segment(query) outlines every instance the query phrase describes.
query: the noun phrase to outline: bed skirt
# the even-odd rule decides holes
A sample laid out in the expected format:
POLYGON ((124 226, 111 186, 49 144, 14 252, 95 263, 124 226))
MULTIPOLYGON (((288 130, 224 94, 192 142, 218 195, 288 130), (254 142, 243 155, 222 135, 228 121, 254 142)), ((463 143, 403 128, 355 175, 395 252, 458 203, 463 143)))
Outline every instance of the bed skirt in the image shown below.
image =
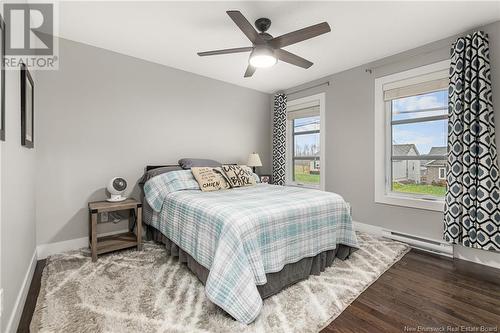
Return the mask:
MULTIPOLYGON (((354 249, 348 246, 340 244, 336 249, 325 251, 313 257, 306 257, 295 263, 285 265, 281 271, 274 273, 270 273, 266 274, 267 284, 256 286, 263 300, 264 299, 278 293, 282 290, 298 282, 306 279, 311 275, 318 275, 333 263, 336 257, 343 260, 347 259, 354 249)), ((209 273, 208 269, 201 265, 193 258, 155 228, 147 224, 143 226, 146 228, 146 239, 158 242, 165 244, 169 256, 178 257, 180 262, 185 263, 190 270, 196 275, 201 282, 205 285, 209 273)))

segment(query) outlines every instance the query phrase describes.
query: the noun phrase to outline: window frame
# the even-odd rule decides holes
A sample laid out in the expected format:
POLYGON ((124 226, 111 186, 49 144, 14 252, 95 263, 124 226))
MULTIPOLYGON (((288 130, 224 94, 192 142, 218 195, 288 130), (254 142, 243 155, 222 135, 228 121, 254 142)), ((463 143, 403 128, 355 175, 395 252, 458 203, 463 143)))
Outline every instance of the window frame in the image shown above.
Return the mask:
POLYGON ((438 170, 438 179, 443 180, 447 179, 446 178, 446 168, 444 167, 439 167, 438 170), (441 177, 441 171, 443 171, 443 175, 445 176, 441 177))
POLYGON ((374 153, 374 180, 375 184, 374 202, 378 203, 408 207, 436 211, 444 211, 444 198, 437 198, 426 196, 400 193, 392 191, 392 141, 392 119, 388 105, 390 101, 384 101, 384 92, 395 87, 401 87, 430 81, 447 77, 450 65, 450 60, 445 60, 440 62, 381 77, 375 79, 375 119, 374 124, 375 128, 374 153))
MULTIPOLYGON (((325 177, 324 173, 325 167, 325 146, 324 148, 325 140, 325 93, 317 94, 291 100, 287 104, 287 111, 291 108, 302 106, 307 107, 308 105, 312 106, 317 103, 319 107, 320 127, 319 131, 320 137, 320 153, 319 157, 320 161, 320 181, 319 185, 305 184, 294 181, 293 168, 294 162, 297 158, 294 158, 294 130, 293 125, 294 119, 287 119, 286 138, 286 171, 285 184, 288 186, 296 186, 316 189, 325 190, 325 177)), ((307 133, 312 132, 319 132, 316 130, 312 131, 308 131, 307 133)), ((307 160, 314 161, 314 158, 306 159, 307 160)), ((299 158, 297 159, 304 160, 304 158, 299 158)), ((306 134, 304 132, 298 135, 306 134)))
MULTIPOLYGON (((314 116, 305 116, 303 117, 296 118, 289 120, 291 123, 291 154, 292 154, 291 161, 291 182, 297 185, 313 187, 319 187, 319 185, 309 184, 300 184, 295 181, 295 175, 293 171, 296 161, 316 161, 317 157, 300 156, 296 156, 295 150, 295 146, 296 136, 301 135, 317 134, 321 137, 321 129, 316 130, 312 130, 300 132, 294 132, 295 127, 294 122, 297 119, 302 119, 314 116)), ((320 161, 320 182, 321 180, 321 157, 319 157, 320 161)), ((321 146, 321 139, 320 140, 320 148, 321 146)), ((321 125, 321 118, 320 120, 320 127, 321 125)))

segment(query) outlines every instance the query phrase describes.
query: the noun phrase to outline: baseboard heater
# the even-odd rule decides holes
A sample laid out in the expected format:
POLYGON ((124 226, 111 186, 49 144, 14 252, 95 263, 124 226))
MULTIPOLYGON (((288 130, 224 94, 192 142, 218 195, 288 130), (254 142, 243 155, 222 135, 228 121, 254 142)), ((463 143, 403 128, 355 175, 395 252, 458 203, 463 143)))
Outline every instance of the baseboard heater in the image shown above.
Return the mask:
POLYGON ((443 241, 439 241, 415 236, 385 229, 381 232, 383 236, 388 238, 406 243, 410 245, 411 247, 446 256, 453 257, 453 246, 443 241))

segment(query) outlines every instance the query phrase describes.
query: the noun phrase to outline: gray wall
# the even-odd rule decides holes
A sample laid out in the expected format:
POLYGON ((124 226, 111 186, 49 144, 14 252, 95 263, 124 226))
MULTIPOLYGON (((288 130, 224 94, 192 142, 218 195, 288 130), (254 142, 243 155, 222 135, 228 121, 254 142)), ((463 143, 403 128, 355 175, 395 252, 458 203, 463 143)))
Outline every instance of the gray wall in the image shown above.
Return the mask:
MULTIPOLYGON (((212 158, 220 161, 245 163, 249 153, 253 151, 259 152, 266 172, 270 169, 269 124, 271 120, 269 105, 270 95, 215 80, 60 38, 60 70, 40 72, 37 79, 38 88, 36 102, 38 117, 36 125, 37 147, 37 186, 36 199, 37 243, 42 244, 86 237, 88 220, 87 201, 105 199, 104 187, 113 176, 124 176, 134 188, 133 195, 138 196, 136 182, 147 164, 176 163, 180 157, 212 158)), ((124 228, 108 224, 101 227, 124 228)))
MULTIPOLYGON (((449 50, 454 37, 450 38, 358 67, 289 89, 284 92, 291 92, 329 81, 330 85, 326 85, 288 96, 290 100, 322 92, 326 93, 326 155, 324 176, 326 177, 326 190, 339 193, 353 205, 353 220, 425 237, 436 239, 442 239, 443 213, 374 203, 374 82, 375 78, 436 62, 449 58, 449 50), (368 68, 373 68, 373 74, 365 72, 368 68)), ((497 148, 500 148, 500 21, 483 28, 490 36, 493 96, 496 107, 497 148)), ((475 255, 480 256, 486 261, 500 262, 500 255, 476 250, 475 255)))
MULTIPOLYGON (((16 70, 5 70, 6 78, 5 84, 6 100, 6 142, 0 142, 1 168, 1 252, 0 264, 1 270, 1 286, 4 290, 3 311, 0 332, 6 332, 6 327, 12 314, 13 308, 34 254, 36 248, 35 225, 35 157, 36 149, 28 149, 21 146, 20 101, 20 71, 16 70)), ((36 73, 32 72, 32 77, 37 85, 36 73)), ((13 322, 13 330, 17 330, 17 322, 13 322)))

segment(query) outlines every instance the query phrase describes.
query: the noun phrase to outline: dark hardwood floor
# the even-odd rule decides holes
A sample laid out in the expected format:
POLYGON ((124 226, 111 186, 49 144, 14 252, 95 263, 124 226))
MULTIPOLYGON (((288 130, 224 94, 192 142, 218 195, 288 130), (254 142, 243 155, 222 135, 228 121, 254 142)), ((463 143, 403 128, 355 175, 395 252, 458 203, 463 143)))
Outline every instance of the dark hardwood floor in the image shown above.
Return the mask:
POLYGON ((46 260, 39 260, 37 263, 28 293, 23 310, 17 332, 23 332, 21 333, 29 332, 29 327, 35 308, 40 288, 41 282, 42 273, 45 266, 46 260))
POLYGON ((353 302, 338 318, 322 331, 323 333, 342 332, 364 333, 391 332, 487 332, 489 327, 491 332, 500 332, 500 270, 461 260, 446 258, 420 251, 412 250, 385 273, 353 302))
MULTIPOLYGON (((385 273, 353 302, 338 318, 322 331, 323 333, 342 332, 365 333, 390 332, 500 332, 500 270, 460 260, 446 258, 419 251, 413 250, 385 273)), ((17 332, 29 332, 29 325, 32 317, 40 287, 40 282, 45 260, 40 260, 37 265, 17 332)))

